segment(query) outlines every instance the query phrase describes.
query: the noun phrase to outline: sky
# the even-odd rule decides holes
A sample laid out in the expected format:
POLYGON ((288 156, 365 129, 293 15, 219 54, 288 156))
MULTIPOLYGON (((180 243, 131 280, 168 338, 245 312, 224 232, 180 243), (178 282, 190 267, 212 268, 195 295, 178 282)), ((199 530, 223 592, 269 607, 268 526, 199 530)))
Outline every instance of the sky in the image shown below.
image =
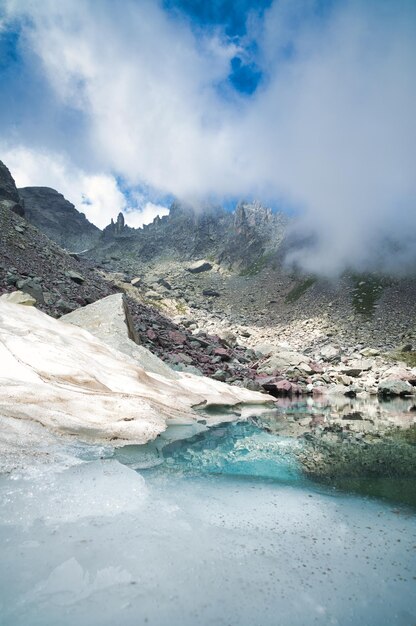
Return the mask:
POLYGON ((139 226, 166 212, 173 198, 193 203, 197 209, 208 201, 230 204, 241 199, 255 199, 293 215, 292 234, 312 242, 308 247, 293 249, 289 259, 307 271, 335 275, 347 267, 360 270, 378 268, 401 271, 416 267, 416 78, 416 4, 415 0, 140 0, 0 0, 0 157, 10 169, 19 186, 38 185, 55 187, 101 228, 122 209, 130 226, 139 226))

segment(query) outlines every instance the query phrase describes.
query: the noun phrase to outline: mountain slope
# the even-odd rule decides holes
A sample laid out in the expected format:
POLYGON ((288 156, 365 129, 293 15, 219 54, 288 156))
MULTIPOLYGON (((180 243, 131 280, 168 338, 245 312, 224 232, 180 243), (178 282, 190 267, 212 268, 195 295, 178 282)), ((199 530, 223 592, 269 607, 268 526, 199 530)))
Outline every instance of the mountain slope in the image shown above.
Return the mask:
POLYGON ((46 187, 25 187, 18 190, 19 195, 24 204, 25 216, 28 220, 62 247, 72 252, 80 252, 95 245, 99 238, 101 232, 97 227, 87 220, 86 216, 78 211, 63 195, 53 189, 46 187))

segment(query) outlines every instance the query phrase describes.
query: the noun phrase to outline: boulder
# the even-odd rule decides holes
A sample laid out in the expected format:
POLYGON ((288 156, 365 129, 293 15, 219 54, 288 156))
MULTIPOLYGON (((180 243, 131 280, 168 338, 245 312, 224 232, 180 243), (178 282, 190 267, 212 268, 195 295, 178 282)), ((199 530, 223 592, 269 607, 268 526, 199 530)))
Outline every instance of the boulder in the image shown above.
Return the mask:
POLYGON ((213 266, 212 265, 209 261, 203 259, 195 262, 186 268, 188 272, 195 274, 205 272, 211 270, 213 266))
POLYGON ((360 349, 360 354, 364 357, 373 357, 378 356, 380 355, 380 351, 376 349, 368 347, 366 347, 361 350, 360 349))
POLYGON ((30 295, 35 299, 37 303, 43 304, 45 302, 43 292, 40 283, 32 279, 28 278, 29 279, 22 279, 17 281, 17 285, 18 289, 30 295))
POLYGON ((322 347, 320 351, 320 355, 327 361, 331 361, 335 360, 339 358, 341 353, 340 349, 332 345, 327 345, 322 347))
MULTIPOLYGON (((139 341, 128 307, 127 301, 124 295, 120 293, 116 293, 61 317, 62 321, 84 328, 113 348, 135 359, 139 365, 148 371, 159 374, 173 380, 178 378, 177 374, 172 370, 160 359, 143 346, 138 345, 139 341)), ((150 329, 152 336, 155 340, 158 336, 150 329)))
POLYGON ((28 306, 34 306, 36 303, 36 299, 29 294, 21 291, 13 291, 15 292, 7 293, 3 294, 0 298, 0 300, 11 303, 23 305, 28 306))
POLYGON ((80 274, 79 273, 72 270, 70 270, 64 273, 69 278, 75 283, 80 285, 84 283, 85 281, 84 277, 80 274))
POLYGON ((259 366, 258 371, 267 373, 268 374, 272 374, 277 371, 285 371, 301 365, 305 368, 305 356, 302 354, 286 350, 275 351, 275 352, 259 366))
POLYGON ((341 368, 341 373, 345 374, 348 376, 357 377, 363 372, 371 370, 373 363, 371 360, 365 359, 353 359, 344 364, 341 368))
POLYGON ((410 396, 415 393, 415 389, 409 382, 402 380, 381 380, 378 386, 378 394, 385 397, 392 396, 410 396))
POLYGON ((276 382, 271 382, 273 381, 263 383, 262 386, 269 394, 276 397, 293 396, 298 396, 302 394, 302 389, 297 385, 288 380, 281 380, 276 382))
POLYGON ((217 291, 212 289, 204 289, 202 293, 203 293, 204 296, 213 297, 220 297, 221 293, 217 291))

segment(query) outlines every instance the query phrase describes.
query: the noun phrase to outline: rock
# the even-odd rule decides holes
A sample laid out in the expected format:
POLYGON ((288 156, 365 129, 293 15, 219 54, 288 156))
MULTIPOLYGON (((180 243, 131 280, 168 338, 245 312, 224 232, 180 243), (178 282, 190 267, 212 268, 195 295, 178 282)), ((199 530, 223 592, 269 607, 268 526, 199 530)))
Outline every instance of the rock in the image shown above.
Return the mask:
POLYGON ((364 357, 373 357, 378 356, 380 355, 380 351, 376 349, 367 347, 360 350, 360 354, 364 357))
POLYGON ((344 374, 342 374, 337 377, 338 382, 343 385, 348 386, 351 384, 353 379, 350 377, 344 374))
POLYGON ((293 368, 305 363, 305 356, 302 354, 285 350, 276 351, 265 361, 261 364, 258 371, 272 374, 277 371, 285 371, 293 368))
POLYGON ((165 279, 163 278, 159 278, 161 279, 158 279, 157 283, 165 288, 165 289, 170 290, 172 289, 172 287, 170 283, 165 279))
POLYGON ((42 289, 40 283, 32 279, 21 279, 17 281, 17 285, 18 289, 30 295, 35 299, 37 303, 43 304, 45 302, 42 289))
POLYGON ((213 354, 221 359, 221 361, 227 361, 231 360, 231 355, 227 349, 223 348, 219 347, 221 348, 215 348, 213 352, 213 354))
MULTIPOLYGON (((134 326, 125 296, 120 293, 112 295, 65 315, 60 319, 64 322, 76 325, 88 331, 111 347, 133 358, 142 367, 148 371, 161 375, 169 379, 177 379, 177 375, 162 361, 143 346, 138 345, 139 339, 134 326)), ((156 339, 156 334, 150 329, 152 336, 156 339)))
POLYGON ((213 375, 212 373, 211 379, 212 378, 215 380, 221 381, 225 381, 227 377, 227 372, 226 372, 223 370, 216 370, 213 375))
POLYGON ((186 336, 182 333, 178 331, 169 331, 168 334, 169 339, 175 344, 183 345, 186 341, 186 336))
POLYGON ((74 310, 75 307, 63 298, 59 298, 56 303, 56 306, 57 310, 63 314, 65 314, 69 313, 74 310))
POLYGON ((74 270, 70 270, 65 272, 65 276, 66 276, 71 279, 71 280, 77 284, 81 285, 85 282, 85 278, 77 272, 73 271, 74 270))
MULTIPOLYGON (((259 354, 259 355, 266 356, 272 355, 277 349, 275 345, 268 343, 259 343, 261 344, 256 344, 254 348, 255 352, 259 354)), ((250 334, 246 334, 240 333, 244 336, 250 336, 250 334)))
POLYGON ((213 297, 220 297, 221 294, 219 292, 212 289, 204 289, 202 293, 203 293, 204 296, 213 297))
POLYGON ((373 363, 372 361, 365 359, 354 359, 349 361, 341 367, 341 372, 349 376, 357 377, 363 372, 371 370, 373 363))
POLYGON ((181 363, 185 364, 190 365, 193 363, 193 359, 189 355, 180 353, 178 354, 171 354, 169 358, 170 362, 177 364, 177 363, 181 363))
POLYGON ((381 380, 378 386, 378 394, 385 397, 392 396, 410 396, 414 394, 415 390, 409 382, 401 380, 381 380))
POLYGON ((139 277, 134 277, 130 282, 133 287, 140 288, 142 285, 142 279, 139 277))
POLYGON ((153 290, 149 290, 145 292, 145 298, 152 300, 161 300, 162 298, 162 296, 160 294, 153 290))
POLYGON ((301 388, 297 385, 288 380, 281 380, 276 382, 269 382, 263 383, 262 387, 270 394, 276 397, 299 395, 303 394, 301 388))
POLYGON ((23 305, 28 306, 34 306, 36 303, 36 299, 29 294, 21 291, 15 291, 13 292, 4 294, 0 296, 0 300, 5 301, 11 303, 23 305))
POLYGON ((213 266, 212 265, 211 263, 203 259, 195 262, 191 265, 186 268, 188 272, 193 273, 193 274, 205 272, 211 270, 213 266))
POLYGON ((6 276, 6 284, 8 285, 15 286, 20 278, 21 277, 17 274, 12 273, 8 272, 6 276))
POLYGON ((334 347, 336 346, 331 345, 327 345, 322 347, 320 351, 320 355, 326 360, 329 361, 333 361, 339 359, 341 353, 339 348, 334 347))
POLYGON ((176 363, 171 366, 174 371, 183 372, 192 374, 196 376, 202 376, 204 375, 202 371, 198 368, 192 365, 184 363, 176 363))

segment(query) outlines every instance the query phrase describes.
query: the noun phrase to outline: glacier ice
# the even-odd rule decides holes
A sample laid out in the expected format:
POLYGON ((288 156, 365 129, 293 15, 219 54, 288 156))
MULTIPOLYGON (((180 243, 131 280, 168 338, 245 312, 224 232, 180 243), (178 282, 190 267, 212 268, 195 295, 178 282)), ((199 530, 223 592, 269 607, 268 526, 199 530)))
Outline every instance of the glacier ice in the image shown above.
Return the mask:
MULTIPOLYGON (((0 623, 4 626, 135 626, 148 623, 157 626, 266 626, 287 625, 407 625, 416 621, 414 594, 416 518, 410 509, 320 488, 301 480, 284 443, 272 451, 261 434, 244 426, 235 425, 209 432, 182 444, 174 441, 157 449, 139 450, 134 446, 124 455, 125 466, 114 458, 97 458, 100 448, 91 448, 88 462, 88 448, 75 450, 72 467, 66 462, 37 468, 35 472, 0 477, 0 623), (264 461, 273 456, 277 459, 274 471, 264 461), (149 469, 132 470, 138 464, 149 469)), ((111 456, 111 449, 101 449, 102 456, 111 456)))

